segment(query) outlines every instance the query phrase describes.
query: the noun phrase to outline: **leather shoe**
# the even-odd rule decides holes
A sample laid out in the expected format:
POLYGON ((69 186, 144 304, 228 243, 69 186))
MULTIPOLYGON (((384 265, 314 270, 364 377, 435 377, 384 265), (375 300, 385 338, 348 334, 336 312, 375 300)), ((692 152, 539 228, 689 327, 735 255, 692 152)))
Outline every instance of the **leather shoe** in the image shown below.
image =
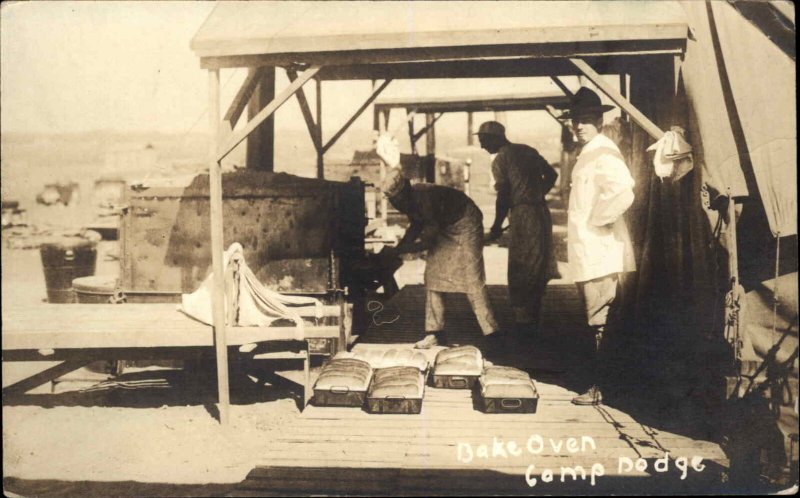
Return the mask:
POLYGON ((571 401, 574 405, 589 406, 600 405, 603 401, 602 393, 599 387, 593 384, 586 392, 578 396, 574 397, 571 401))
POLYGON ((414 344, 414 349, 429 349, 433 347, 447 344, 443 332, 435 332, 428 334, 421 340, 414 344))

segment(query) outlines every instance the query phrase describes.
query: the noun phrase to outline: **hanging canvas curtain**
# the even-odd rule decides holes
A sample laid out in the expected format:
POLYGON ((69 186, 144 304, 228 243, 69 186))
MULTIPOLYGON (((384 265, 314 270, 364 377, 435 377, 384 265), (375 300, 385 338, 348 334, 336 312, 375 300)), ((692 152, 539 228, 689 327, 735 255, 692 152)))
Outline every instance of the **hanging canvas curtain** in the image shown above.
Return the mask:
POLYGON ((759 190, 773 236, 797 235, 797 210, 796 99, 795 92, 796 62, 769 38, 766 34, 744 18, 739 12, 726 2, 711 2, 722 53, 726 62, 727 72, 759 190))

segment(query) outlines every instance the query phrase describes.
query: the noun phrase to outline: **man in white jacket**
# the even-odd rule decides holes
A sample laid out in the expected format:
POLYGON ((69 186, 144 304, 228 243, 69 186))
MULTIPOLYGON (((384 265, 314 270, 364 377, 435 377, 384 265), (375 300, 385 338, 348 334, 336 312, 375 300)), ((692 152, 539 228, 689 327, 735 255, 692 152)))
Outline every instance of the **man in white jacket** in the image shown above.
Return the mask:
POLYGON ((574 132, 578 140, 583 146, 572 172, 568 216, 568 256, 571 276, 578 287, 584 303, 588 325, 594 334, 596 347, 592 361, 586 363, 591 385, 586 392, 571 401, 578 405, 596 405, 602 403, 600 354, 607 326, 614 326, 616 311, 620 301, 619 275, 624 272, 635 271, 633 251, 623 213, 632 205, 634 181, 616 144, 602 133, 603 114, 614 106, 602 105, 599 96, 588 88, 582 87, 576 94, 569 110, 561 118, 571 118, 574 132))

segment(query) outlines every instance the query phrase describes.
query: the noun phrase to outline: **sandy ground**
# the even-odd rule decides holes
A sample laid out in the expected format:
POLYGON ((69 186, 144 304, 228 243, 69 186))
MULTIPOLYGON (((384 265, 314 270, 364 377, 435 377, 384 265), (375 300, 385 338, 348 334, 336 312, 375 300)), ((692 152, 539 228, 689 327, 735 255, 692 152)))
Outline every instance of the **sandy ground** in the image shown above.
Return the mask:
MULTIPOLYGON (((252 467, 252 462, 269 442, 269 433, 300 413, 294 398, 285 388, 272 390, 268 401, 234 405, 231 410, 231 427, 221 428, 214 415, 215 384, 213 380, 189 396, 178 395, 182 388, 171 384, 185 382, 177 370, 128 369, 125 374, 140 375, 151 383, 150 388, 133 392, 112 387, 92 393, 79 392, 94 384, 80 381, 59 383, 57 393, 51 396, 49 384, 28 392, 30 401, 18 406, 3 406, 3 478, 66 480, 71 481, 135 481, 151 483, 235 483, 241 481, 252 467), (170 380, 170 387, 159 389, 152 385, 164 387, 163 376, 170 380)), ((3 307, 42 301, 47 297, 39 250, 10 249, 5 246, 2 251, 2 303, 3 307)), ((6 386, 55 364, 47 362, 2 364, 2 384, 6 386)), ((116 250, 115 242, 102 242, 98 248, 97 275, 118 275, 118 261, 105 257, 116 250)), ((82 369, 68 376, 74 378, 94 377, 100 380, 105 377, 82 369)), ((69 208, 52 208, 51 214, 70 214, 69 208)), ((245 378, 252 388, 258 387, 245 378)))
MULTIPOLYGON (((214 416, 215 384, 213 380, 193 389, 185 389, 191 381, 175 370, 150 369, 126 370, 126 375, 139 376, 146 388, 129 390, 114 386, 82 393, 94 383, 62 382, 53 396, 48 384, 29 392, 28 400, 15 406, 3 405, 3 477, 31 480, 93 481, 134 481, 146 483, 200 484, 205 483, 237 483, 244 479, 258 457, 270 444, 271 436, 299 414, 297 399, 301 391, 288 384, 273 388, 244 375, 231 383, 241 386, 232 393, 231 426, 222 428, 214 416)), ((2 296, 3 306, 43 301, 46 295, 39 250, 2 249, 2 296)), ((45 362, 31 363, 2 363, 3 387, 54 364, 45 362)), ((486 252, 489 284, 505 283, 505 249, 490 247, 486 252)), ((105 254, 115 251, 115 243, 103 242, 99 248, 97 274, 118 274, 118 261, 106 259, 105 254)), ((408 261, 397 276, 401 285, 420 282, 424 268, 423 261, 408 261)), ((86 370, 69 375, 73 377, 86 377, 86 370)))
MULTIPOLYGON (((3 457, 4 477, 35 479, 163 482, 178 483, 239 482, 252 467, 252 458, 268 441, 268 431, 299 412, 292 398, 232 407, 232 426, 226 430, 221 428, 201 401, 209 401, 211 392, 200 393, 200 402, 189 400, 191 404, 177 406, 168 394, 157 395, 132 393, 131 400, 119 402, 127 393, 112 389, 92 395, 81 394, 79 390, 92 384, 84 382, 59 383, 58 399, 40 406, 3 406, 3 457), (151 405, 160 398, 165 403, 159 407, 128 407, 123 405, 151 405), (98 406, 68 406, 94 404, 98 406)), ((3 306, 12 306, 16 303, 42 301, 46 293, 38 250, 5 250, 2 254, 2 277, 3 306)), ((27 375, 53 364, 45 362, 31 363, 3 363, 3 386, 7 385, 27 375)), ((116 262, 99 257, 97 274, 113 274, 116 269, 116 262)), ((42 395, 51 389, 45 385, 31 392, 42 395)), ((70 376, 87 377, 79 371, 70 376)), ((152 378, 157 378, 160 372, 150 372, 152 378)), ((100 250, 101 254, 111 248, 107 245, 100 250)))

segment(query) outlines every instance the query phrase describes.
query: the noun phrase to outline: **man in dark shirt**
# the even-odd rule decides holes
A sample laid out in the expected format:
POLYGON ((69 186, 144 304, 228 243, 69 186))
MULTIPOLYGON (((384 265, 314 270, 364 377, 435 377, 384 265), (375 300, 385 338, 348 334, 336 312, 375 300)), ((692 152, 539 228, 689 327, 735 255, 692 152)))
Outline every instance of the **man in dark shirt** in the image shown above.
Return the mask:
POLYGON ((491 308, 485 283, 485 272, 483 256, 483 232, 482 213, 472 200, 462 192, 448 187, 428 184, 411 185, 402 175, 399 169, 390 169, 382 189, 394 207, 409 217, 410 226, 396 248, 388 248, 384 250, 399 254, 428 250, 425 273, 425 283, 427 292, 425 325, 426 337, 414 346, 423 349, 447 342, 444 333, 444 304, 442 292, 465 293, 477 318, 484 335, 489 336, 498 332, 498 326, 491 308))
POLYGON ((508 273, 509 298, 515 315, 515 330, 532 335, 538 331, 542 298, 548 281, 557 274, 553 245, 551 216, 545 200, 545 194, 553 187, 558 174, 536 150, 526 145, 512 143, 507 140, 504 126, 494 120, 482 124, 477 132, 481 146, 491 154, 496 154, 491 167, 497 193, 495 220, 490 231, 489 241, 500 237, 504 220, 508 215, 510 226, 508 273))

